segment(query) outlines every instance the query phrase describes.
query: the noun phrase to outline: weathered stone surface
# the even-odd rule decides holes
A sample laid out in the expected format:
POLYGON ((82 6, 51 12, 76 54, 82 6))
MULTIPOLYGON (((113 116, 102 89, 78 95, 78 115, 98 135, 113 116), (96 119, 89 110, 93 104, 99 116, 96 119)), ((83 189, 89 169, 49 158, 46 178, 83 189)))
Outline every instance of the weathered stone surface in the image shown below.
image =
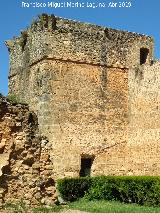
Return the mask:
POLYGON ((52 164, 49 158, 45 158, 45 163, 41 161, 41 156, 48 155, 44 149, 42 152, 41 142, 44 141, 44 138, 40 136, 38 129, 38 125, 36 117, 34 113, 30 112, 27 105, 12 105, 6 98, 0 97, 0 146, 1 150, 0 157, 0 202, 2 203, 14 201, 22 199, 25 203, 34 206, 39 204, 41 199, 44 198, 49 200, 55 202, 56 199, 55 194, 55 186, 53 178, 49 175, 44 177, 43 174, 47 169, 44 165, 48 163, 48 168, 52 167, 52 164), (17 121, 21 117, 22 125, 17 125, 17 121), (39 184, 43 178, 43 185, 39 184), (49 193, 44 193, 45 190, 49 190, 49 193))
MULTIPOLYGON (((38 117, 39 131, 48 139, 43 139, 41 143, 41 148, 40 167, 34 166, 34 159, 30 153, 24 154, 27 166, 33 165, 32 169, 25 169, 31 175, 36 174, 39 172, 45 177, 50 176, 55 178, 79 176, 81 164, 81 157, 91 157, 94 159, 91 171, 91 175, 160 175, 159 156, 159 89, 160 87, 159 82, 160 63, 153 63, 153 57, 154 45, 153 38, 148 36, 106 28, 64 19, 43 14, 38 20, 19 37, 7 42, 10 53, 10 66, 9 87, 10 93, 14 93, 22 100, 29 103, 30 109, 34 111, 38 117), (145 54, 140 53, 146 50, 148 51, 145 59, 145 54)), ((11 127, 23 128, 24 123, 22 118, 22 114, 16 116, 20 119, 15 122, 11 120, 9 115, 6 112, 6 120, 9 132, 11 127)), ((30 140, 23 146, 17 137, 17 144, 16 149, 20 150, 32 146, 30 140)), ((46 188, 43 192, 44 197, 48 192, 46 188)), ((24 168, 20 165, 21 172, 23 175, 24 168)), ((6 141, 3 141, 1 148, 2 150, 6 141)), ((16 107, 11 110, 16 111, 16 107)))
POLYGON ((130 70, 129 77, 129 83, 130 105, 130 113, 129 131, 128 148, 129 158, 128 165, 133 165, 130 169, 130 174, 139 175, 160 175, 160 113, 159 109, 160 103, 160 62, 156 62, 151 65, 140 66, 134 69, 130 70), (139 73, 137 74, 137 69, 139 73))

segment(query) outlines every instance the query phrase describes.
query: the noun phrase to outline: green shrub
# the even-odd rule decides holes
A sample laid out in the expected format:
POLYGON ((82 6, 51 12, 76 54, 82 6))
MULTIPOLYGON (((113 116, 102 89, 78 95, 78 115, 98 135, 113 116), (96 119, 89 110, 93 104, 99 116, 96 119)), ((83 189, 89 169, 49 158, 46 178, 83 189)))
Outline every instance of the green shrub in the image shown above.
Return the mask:
POLYGON ((87 177, 85 179, 85 177, 83 178, 67 178, 59 180, 58 181, 58 190, 62 196, 64 200, 69 201, 73 201, 78 199, 84 197, 85 193, 87 192, 91 185, 92 179, 87 177))
POLYGON ((145 205, 160 206, 160 177, 152 177, 148 176, 144 177, 144 176, 129 177, 121 176, 123 177, 112 176, 114 177, 108 176, 99 176, 101 177, 74 178, 66 179, 66 178, 58 181, 58 189, 63 199, 67 201, 71 201, 76 200, 83 197, 89 200, 95 200, 93 199, 102 200, 113 200, 128 203, 136 203, 140 205, 145 205))
POLYGON ((92 183, 91 187, 90 187, 85 195, 85 199, 86 198, 90 200, 95 200, 93 199, 102 200, 112 200, 113 196, 113 193, 115 193, 115 187, 113 179, 109 177, 107 178, 104 176, 100 176, 102 177, 98 177, 92 178, 92 183))

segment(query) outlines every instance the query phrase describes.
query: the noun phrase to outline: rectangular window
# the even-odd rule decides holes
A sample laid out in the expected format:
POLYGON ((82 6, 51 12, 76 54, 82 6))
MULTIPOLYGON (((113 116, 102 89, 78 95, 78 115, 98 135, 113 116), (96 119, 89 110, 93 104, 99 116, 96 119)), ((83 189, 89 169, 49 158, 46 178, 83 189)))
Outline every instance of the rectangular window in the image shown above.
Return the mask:
POLYGON ((145 48, 141 48, 140 51, 140 65, 145 64, 146 63, 149 52, 149 49, 145 48))

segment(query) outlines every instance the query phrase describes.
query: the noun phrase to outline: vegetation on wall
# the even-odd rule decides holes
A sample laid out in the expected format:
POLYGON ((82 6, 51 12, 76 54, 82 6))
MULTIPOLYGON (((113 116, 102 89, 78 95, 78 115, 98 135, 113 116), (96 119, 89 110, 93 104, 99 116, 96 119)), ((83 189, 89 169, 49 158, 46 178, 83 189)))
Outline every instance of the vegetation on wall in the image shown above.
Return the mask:
POLYGON ((7 100, 11 102, 13 104, 27 104, 23 102, 22 102, 20 98, 16 95, 12 93, 13 94, 9 94, 7 97, 7 100))

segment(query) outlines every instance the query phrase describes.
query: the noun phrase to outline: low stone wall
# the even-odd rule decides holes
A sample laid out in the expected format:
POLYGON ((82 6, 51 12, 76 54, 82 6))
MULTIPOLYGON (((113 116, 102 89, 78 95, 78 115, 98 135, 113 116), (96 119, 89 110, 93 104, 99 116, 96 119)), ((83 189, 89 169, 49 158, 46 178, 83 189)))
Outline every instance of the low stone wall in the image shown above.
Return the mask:
POLYGON ((50 204, 54 204, 56 200, 56 194, 54 178, 52 168, 52 164, 48 153, 48 149, 50 149, 50 145, 47 139, 39 135, 38 128, 37 118, 34 113, 30 112, 27 105, 18 104, 14 104, 10 103, 7 99, 1 96, 0 99, 0 206, 2 207, 4 203, 9 202, 14 202, 22 200, 28 205, 35 206, 41 203, 49 205, 50 204))

